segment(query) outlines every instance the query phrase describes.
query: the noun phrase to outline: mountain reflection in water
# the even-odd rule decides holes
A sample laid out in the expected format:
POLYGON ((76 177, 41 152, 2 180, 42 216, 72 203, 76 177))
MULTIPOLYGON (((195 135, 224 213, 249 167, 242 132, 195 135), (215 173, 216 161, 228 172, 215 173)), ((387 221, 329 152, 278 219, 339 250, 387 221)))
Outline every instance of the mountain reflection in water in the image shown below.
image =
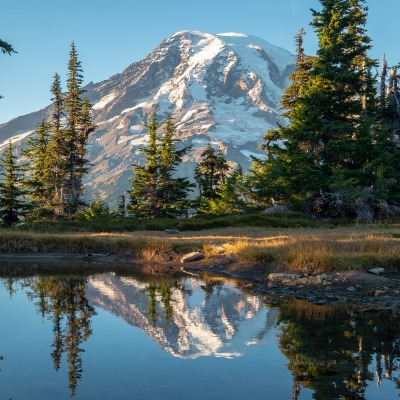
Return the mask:
POLYGON ((160 347, 175 356, 185 358, 195 358, 200 356, 235 357, 241 356, 249 346, 259 343, 274 325, 277 314, 276 310, 264 308, 261 298, 244 292, 231 285, 224 285, 219 281, 205 283, 194 278, 156 282, 143 282, 134 278, 118 277, 114 274, 105 274, 90 278, 87 287, 87 296, 93 305, 104 308, 114 314, 123 318, 128 324, 139 328, 152 338, 160 347))
MULTIPOLYGON (((190 388, 202 381, 202 375, 213 369, 217 358, 229 361, 211 381, 196 389, 196 398, 205 398, 201 390, 209 390, 208 398, 221 398, 220 390, 231 399, 241 399, 245 395, 233 383, 224 385, 236 372, 243 381, 240 386, 251 383, 244 391, 253 399, 260 399, 271 393, 273 399, 368 400, 399 397, 400 331, 400 319, 397 314, 374 310, 358 311, 351 307, 323 307, 296 300, 274 300, 274 306, 269 306, 264 298, 241 290, 231 281, 205 276, 204 280, 192 278, 169 278, 156 280, 135 276, 119 276, 113 272, 97 275, 32 276, 23 278, 3 277, 0 281, 0 298, 28 298, 38 314, 51 325, 51 339, 48 344, 54 370, 62 370, 64 362, 67 366, 70 397, 78 396, 77 386, 82 384, 83 398, 89 393, 98 398, 109 398, 101 392, 94 395, 95 387, 85 387, 85 363, 92 371, 96 348, 89 344, 96 335, 104 335, 98 326, 94 329, 95 321, 107 315, 117 316, 119 320, 137 329, 127 331, 127 335, 139 341, 138 328, 155 342, 171 360, 186 360, 184 365, 168 362, 171 373, 162 370, 174 386, 171 392, 162 391, 162 398, 176 398, 174 375, 196 374, 196 380, 180 379, 178 384, 190 388), (251 390, 261 382, 259 389, 251 390), (198 370, 200 364, 207 367, 198 370), (263 355, 268 350, 268 358, 263 355)), ((112 366, 114 376, 129 375, 139 361, 130 355, 124 370, 119 361, 112 366)), ((0 386, 3 376, 7 380, 7 348, 0 348, 1 365, 0 386)), ((164 355, 157 353, 149 362, 152 369, 150 373, 156 376, 159 358, 167 362, 164 355)), ((125 398, 124 386, 113 388, 114 397, 119 389, 121 398, 125 398)), ((100 342, 109 347, 115 346, 112 337, 100 342)), ((157 397, 160 393, 142 394, 143 399, 157 397)), ((149 379, 145 368, 141 380, 149 379)), ((15 319, 3 308, 4 316, 15 319)), ((0 343, 7 341, 0 331, 0 343)), ((108 324, 116 324, 115 320, 106 319, 108 324)), ((28 337, 30 327, 26 325, 28 337)))

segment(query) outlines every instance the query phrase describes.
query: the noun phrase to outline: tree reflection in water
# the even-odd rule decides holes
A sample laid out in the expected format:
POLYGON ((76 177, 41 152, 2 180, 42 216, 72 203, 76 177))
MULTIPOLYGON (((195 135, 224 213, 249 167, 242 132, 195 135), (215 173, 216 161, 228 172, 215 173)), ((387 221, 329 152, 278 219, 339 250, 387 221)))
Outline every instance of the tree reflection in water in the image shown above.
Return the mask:
POLYGON ((305 302, 293 300, 281 307, 278 324, 280 325, 279 346, 282 352, 288 360, 288 369, 292 372, 294 380, 293 391, 293 400, 298 400, 302 386, 314 391, 313 398, 319 400, 326 400, 365 399, 366 390, 368 383, 374 381, 379 386, 383 379, 391 379, 399 388, 399 380, 392 378, 393 371, 397 369, 400 361, 399 340, 399 315, 392 313, 385 316, 382 311, 374 310, 360 312, 350 308, 340 308, 315 306, 305 302), (375 360, 375 368, 370 368, 375 360))
POLYGON ((63 353, 65 352, 69 370, 68 373, 71 396, 75 396, 78 381, 81 377, 82 371, 82 363, 81 354, 84 350, 82 349, 81 344, 86 341, 92 333, 91 326, 91 317, 95 315, 94 307, 90 306, 86 297, 86 278, 75 276, 71 277, 35 277, 27 278, 24 282, 24 286, 27 286, 29 298, 35 302, 38 310, 44 318, 47 317, 52 321, 54 337, 52 345, 53 349, 51 355, 55 369, 59 370, 63 353))
POLYGON ((173 314, 173 307, 171 303, 171 292, 173 288, 178 288, 178 280, 174 279, 166 279, 159 281, 151 281, 147 286, 147 287, 144 291, 147 295, 149 302, 148 309, 148 313, 152 326, 156 326, 157 310, 157 304, 160 304, 164 310, 165 316, 167 323, 171 321, 173 314))

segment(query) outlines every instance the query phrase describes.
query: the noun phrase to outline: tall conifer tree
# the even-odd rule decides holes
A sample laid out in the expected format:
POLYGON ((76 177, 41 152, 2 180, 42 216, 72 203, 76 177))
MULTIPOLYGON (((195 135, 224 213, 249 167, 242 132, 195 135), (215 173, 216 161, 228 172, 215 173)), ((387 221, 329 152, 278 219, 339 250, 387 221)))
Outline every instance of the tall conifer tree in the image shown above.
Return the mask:
POLYGON ((289 120, 289 124, 269 133, 267 139, 280 140, 270 147, 270 158, 264 163, 256 163, 253 173, 255 178, 256 190, 260 189, 266 197, 301 204, 313 193, 346 189, 362 189, 373 184, 373 176, 368 168, 372 155, 372 140, 371 129, 376 109, 374 81, 370 70, 376 63, 368 57, 367 53, 371 46, 365 30, 367 10, 363 0, 320 0, 322 11, 312 10, 313 18, 312 24, 318 36, 319 48, 315 57, 309 58, 304 55, 299 41, 296 72, 292 76, 292 85, 284 92, 283 105, 286 109, 285 115, 289 120))
POLYGON ((202 198, 210 199, 218 197, 218 188, 225 182, 229 168, 227 161, 224 155, 220 150, 214 150, 210 143, 201 155, 202 159, 195 169, 195 179, 198 185, 200 202, 202 198))
POLYGON ((43 119, 37 128, 34 136, 29 137, 25 143, 27 148, 21 152, 30 162, 29 174, 29 179, 25 184, 28 190, 31 199, 30 216, 34 218, 48 218, 53 216, 53 210, 51 200, 54 196, 53 167, 54 160, 50 151, 50 140, 51 124, 43 119))
POLYGON ((74 42, 72 42, 68 67, 67 90, 64 96, 64 105, 66 114, 67 124, 64 135, 64 145, 63 149, 65 153, 65 169, 67 173, 65 189, 65 194, 68 212, 69 216, 73 215, 77 210, 80 203, 80 197, 83 193, 82 182, 81 183, 82 176, 86 171, 86 164, 83 159, 82 155, 85 151, 82 147, 83 139, 81 129, 81 122, 83 103, 82 96, 84 92, 82 88, 83 79, 81 63, 78 59, 77 51, 74 42))
POLYGON ((145 159, 145 165, 141 166, 137 164, 134 168, 134 178, 130 179, 132 185, 132 189, 129 193, 130 197, 130 202, 129 211, 137 216, 150 218, 159 217, 172 217, 181 215, 185 213, 189 207, 188 192, 192 186, 186 178, 179 178, 175 177, 176 170, 188 148, 177 150, 177 141, 174 137, 175 133, 175 128, 171 117, 169 116, 165 124, 165 130, 160 139, 157 136, 157 131, 162 125, 157 120, 156 113, 153 111, 151 121, 147 126, 149 134, 149 147, 141 149, 145 159))
POLYGON ((24 176, 23 167, 17 163, 17 156, 13 154, 13 146, 10 141, 4 156, 1 160, 2 171, 0 175, 4 178, 0 184, 0 218, 3 224, 9 227, 18 223, 24 216, 27 208, 27 204, 25 198, 27 191, 22 188, 24 176))

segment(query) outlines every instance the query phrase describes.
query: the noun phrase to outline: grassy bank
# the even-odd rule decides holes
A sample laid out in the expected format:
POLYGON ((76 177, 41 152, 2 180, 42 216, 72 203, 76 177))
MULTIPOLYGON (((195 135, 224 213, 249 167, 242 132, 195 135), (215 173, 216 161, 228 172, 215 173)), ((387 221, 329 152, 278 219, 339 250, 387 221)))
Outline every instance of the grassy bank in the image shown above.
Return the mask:
POLYGON ((341 225, 347 225, 351 224, 351 220, 341 219, 326 221, 317 221, 304 214, 298 213, 287 213, 279 215, 252 214, 240 215, 225 215, 221 216, 207 215, 197 215, 190 218, 181 219, 163 218, 146 219, 132 218, 113 218, 109 217, 103 218, 97 218, 91 221, 59 222, 36 222, 26 223, 18 227, 18 230, 34 232, 47 232, 51 233, 74 232, 123 232, 146 231, 158 231, 168 229, 178 229, 181 231, 197 231, 225 227, 245 227, 284 228, 307 227, 313 228, 324 227, 331 228, 341 225))
POLYGON ((339 270, 364 269, 379 267, 394 269, 400 267, 400 239, 396 236, 400 235, 400 225, 388 225, 384 227, 373 225, 326 228, 280 228, 236 227, 212 229, 199 232, 188 231, 172 236, 159 231, 139 231, 127 233, 97 233, 91 232, 47 233, 13 230, 0 230, 0 253, 112 253, 140 260, 153 261, 178 261, 182 254, 192 251, 201 251, 210 259, 223 255, 237 262, 272 265, 279 269, 305 272, 339 270))

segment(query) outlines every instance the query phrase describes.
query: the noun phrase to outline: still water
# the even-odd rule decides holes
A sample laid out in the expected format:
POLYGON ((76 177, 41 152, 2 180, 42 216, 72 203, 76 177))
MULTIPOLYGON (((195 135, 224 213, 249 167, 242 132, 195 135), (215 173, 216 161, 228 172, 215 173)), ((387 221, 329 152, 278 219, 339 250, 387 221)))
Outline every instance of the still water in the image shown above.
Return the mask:
POLYGON ((3 275, 0 281, 0 400, 51 399, 211 399, 269 399, 273 400, 316 399, 394 399, 400 396, 399 364, 400 360, 400 318, 371 310, 360 312, 350 309, 314 306, 295 300, 278 302, 240 290, 233 281, 207 277, 203 280, 193 277, 157 280, 149 280, 142 277, 105 273, 94 275, 39 275, 17 278, 3 275))

